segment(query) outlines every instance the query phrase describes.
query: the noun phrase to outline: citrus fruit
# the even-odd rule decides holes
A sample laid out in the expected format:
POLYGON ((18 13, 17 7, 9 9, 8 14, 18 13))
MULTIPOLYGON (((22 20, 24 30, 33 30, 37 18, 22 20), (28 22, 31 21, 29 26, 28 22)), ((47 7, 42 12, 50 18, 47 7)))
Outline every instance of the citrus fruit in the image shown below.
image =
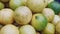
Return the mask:
POLYGON ((57 15, 55 15, 53 20, 52 21, 52 22, 55 26, 60 20, 60 17, 57 15))
POLYGON ((49 23, 48 23, 46 28, 41 32, 44 34, 54 34, 55 32, 55 26, 53 24, 49 23))
POLYGON ((27 0, 10 0, 9 5, 10 8, 15 10, 17 8, 20 6, 24 6, 25 5, 27 0))
POLYGON ((17 27, 11 24, 7 24, 9 25, 5 25, 1 30, 1 34, 19 34, 19 31, 17 27))
POLYGON ((60 12, 60 4, 58 2, 54 1, 53 3, 52 1, 49 5, 48 3, 48 7, 54 10, 55 14, 59 14, 60 12))
POLYGON ((20 6, 22 7, 17 8, 14 13, 15 13, 15 16, 14 16, 16 23, 17 23, 21 25, 23 25, 27 24, 31 21, 32 17, 32 13, 30 9, 29 8, 25 6, 20 6))
POLYGON ((26 2, 27 6, 32 10, 32 12, 36 13, 34 12, 41 12, 46 6, 47 1, 45 0, 27 0, 27 4, 26 2))
POLYGON ((20 34, 36 34, 36 32, 34 28, 30 25, 23 25, 25 26, 21 26, 20 30, 19 28, 20 34))
POLYGON ((43 13, 46 18, 47 18, 48 22, 51 22, 53 19, 55 15, 54 11, 53 10, 49 8, 45 8, 42 12, 42 15, 43 13))
POLYGON ((13 21, 14 14, 13 10, 6 8, 4 10, 3 8, 0 12, 0 23, 6 25, 6 24, 10 24, 14 22, 13 21))
POLYGON ((33 15, 31 23, 34 28, 38 31, 39 31, 43 30, 46 26, 48 21, 47 21, 46 17, 42 14, 38 14, 40 13, 36 14, 33 15))

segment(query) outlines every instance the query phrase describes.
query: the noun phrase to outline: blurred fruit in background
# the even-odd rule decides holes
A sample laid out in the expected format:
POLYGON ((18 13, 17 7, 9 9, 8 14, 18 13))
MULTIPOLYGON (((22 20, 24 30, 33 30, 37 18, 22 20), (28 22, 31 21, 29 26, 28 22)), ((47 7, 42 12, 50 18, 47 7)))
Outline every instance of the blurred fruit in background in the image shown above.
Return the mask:
POLYGON ((60 17, 57 15, 55 15, 53 20, 52 21, 52 22, 55 26, 60 20, 60 17))
POLYGON ((51 2, 49 5, 48 3, 48 7, 54 10, 55 14, 59 14, 60 12, 60 3, 53 1, 55 2, 51 2))
POLYGON ((48 0, 48 4, 49 4, 55 0, 48 0))
POLYGON ((0 3, 0 10, 4 8, 5 7, 3 3, 1 1, 0 3))
POLYGON ((60 33, 60 20, 56 25, 56 32, 59 33, 60 33))
POLYGON ((21 6, 25 6, 26 5, 26 1, 28 0, 10 0, 9 5, 10 8, 14 10, 19 7, 21 6))

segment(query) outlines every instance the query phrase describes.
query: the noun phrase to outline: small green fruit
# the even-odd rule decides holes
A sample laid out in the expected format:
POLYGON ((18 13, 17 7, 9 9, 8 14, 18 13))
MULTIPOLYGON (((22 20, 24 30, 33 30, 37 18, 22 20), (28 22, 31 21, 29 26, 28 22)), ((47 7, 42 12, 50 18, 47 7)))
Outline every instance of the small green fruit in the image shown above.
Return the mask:
POLYGON ((39 31, 43 30, 46 26, 48 21, 47 21, 46 17, 42 14, 34 14, 32 18, 32 22, 31 23, 34 28, 38 31, 39 31))

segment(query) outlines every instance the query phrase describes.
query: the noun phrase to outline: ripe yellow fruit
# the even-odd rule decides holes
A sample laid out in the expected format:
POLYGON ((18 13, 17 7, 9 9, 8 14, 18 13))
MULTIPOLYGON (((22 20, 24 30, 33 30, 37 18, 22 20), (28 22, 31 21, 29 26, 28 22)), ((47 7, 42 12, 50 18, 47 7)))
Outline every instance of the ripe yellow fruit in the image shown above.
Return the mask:
POLYGON ((54 18, 55 14, 53 10, 49 8, 45 8, 42 12, 42 14, 44 14, 48 21, 49 22, 51 22, 54 18))
POLYGON ((0 12, 0 23, 3 24, 9 24, 13 23, 13 20, 14 14, 13 10, 5 8, 6 9, 2 9, 0 12))
POLYGON ((60 20, 56 25, 56 32, 60 33, 60 20))
POLYGON ((30 25, 25 25, 23 26, 19 29, 20 33, 21 34, 36 34, 36 32, 34 28, 30 25))
POLYGON ((53 21, 52 22, 55 26, 58 22, 59 24, 60 18, 58 15, 57 15, 55 15, 53 21))
POLYGON ((15 11, 15 16, 14 16, 16 23, 19 23, 17 24, 23 25, 27 24, 31 21, 32 17, 32 13, 30 9, 29 8, 25 6, 20 6, 22 7, 18 7, 15 11))
POLYGON ((42 10, 46 7, 47 1, 48 0, 27 0, 27 6, 34 12, 42 12, 42 10))
POLYGON ((1 34, 19 34, 19 31, 17 27, 11 24, 7 24, 9 25, 5 25, 1 30, 1 34))

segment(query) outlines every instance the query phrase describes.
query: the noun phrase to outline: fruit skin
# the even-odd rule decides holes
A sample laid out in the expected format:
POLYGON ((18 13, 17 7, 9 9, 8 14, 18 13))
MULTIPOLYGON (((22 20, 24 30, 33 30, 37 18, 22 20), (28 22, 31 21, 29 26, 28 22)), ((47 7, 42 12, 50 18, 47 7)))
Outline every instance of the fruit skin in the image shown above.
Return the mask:
POLYGON ((25 5, 27 0, 10 0, 9 5, 10 8, 14 10, 19 7, 22 6, 24 6, 25 5))
POLYGON ((27 5, 32 11, 32 12, 36 13, 34 12, 42 12, 42 10, 46 7, 47 1, 45 0, 27 0, 27 5))
POLYGON ((55 2, 50 2, 52 3, 48 4, 48 8, 50 8, 54 10, 55 14, 59 14, 60 12, 60 4, 59 3, 54 1, 55 2))
POLYGON ((60 20, 60 17, 57 15, 55 15, 53 20, 52 21, 52 22, 55 26, 60 20))
POLYGON ((47 18, 48 22, 52 22, 53 18, 54 18, 55 14, 53 10, 49 8, 45 8, 44 10, 43 8, 42 15, 43 13, 46 18, 47 18))
POLYGON ((39 31, 43 30, 46 26, 48 21, 47 21, 46 17, 42 14, 37 13, 39 14, 34 14, 32 18, 32 22, 31 23, 34 28, 38 31, 39 31))
POLYGON ((54 34, 55 32, 55 26, 53 25, 54 24, 48 23, 46 27, 42 32, 42 34, 54 34))
POLYGON ((1 1, 0 4, 0 10, 4 8, 4 5, 1 1))
POLYGON ((13 21, 14 14, 13 10, 6 8, 4 10, 3 8, 0 12, 0 23, 6 25, 6 24, 10 24, 14 22, 13 21))
POLYGON ((55 0, 48 0, 48 4, 49 4, 55 0))
POLYGON ((20 30, 19 28, 20 34, 36 34, 36 32, 34 28, 30 25, 23 25, 25 26, 21 26, 20 30))
POLYGON ((17 27, 11 24, 7 24, 9 25, 5 25, 1 30, 1 34, 19 34, 19 31, 17 27))
POLYGON ((17 8, 14 13, 15 13, 15 16, 14 16, 16 23, 17 23, 21 25, 23 25, 27 24, 31 21, 32 17, 32 13, 30 9, 29 8, 25 6, 20 6, 22 7, 17 8))
POLYGON ((60 33, 60 20, 56 25, 56 32, 60 33))

